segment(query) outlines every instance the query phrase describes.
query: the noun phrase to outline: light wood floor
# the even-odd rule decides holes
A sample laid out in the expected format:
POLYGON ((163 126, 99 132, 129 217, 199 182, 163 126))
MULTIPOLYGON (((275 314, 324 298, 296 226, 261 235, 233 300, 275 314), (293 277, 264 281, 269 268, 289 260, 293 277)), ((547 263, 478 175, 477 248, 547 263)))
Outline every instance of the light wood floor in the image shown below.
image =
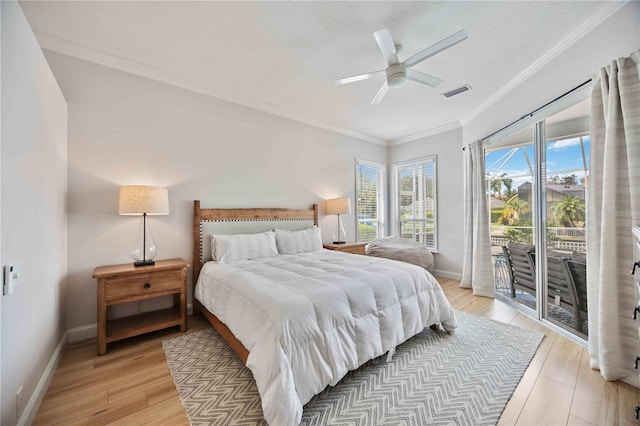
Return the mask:
MULTIPOLYGON (((95 339, 71 344, 66 348, 58 369, 37 414, 34 425, 65 424, 121 425, 164 424, 189 425, 167 366, 161 345, 161 341, 180 333, 176 331, 167 330, 110 344, 106 355, 97 357, 95 339)), ((545 338, 502 414, 499 425, 638 425, 633 415, 636 403, 640 402, 640 391, 622 382, 605 382, 597 371, 590 370, 587 350, 566 338, 551 331, 537 322, 500 301, 473 297, 470 290, 458 288, 458 281, 439 279, 450 301, 456 309, 543 332, 545 338)), ((190 318, 189 331, 208 327, 207 321, 190 318)))

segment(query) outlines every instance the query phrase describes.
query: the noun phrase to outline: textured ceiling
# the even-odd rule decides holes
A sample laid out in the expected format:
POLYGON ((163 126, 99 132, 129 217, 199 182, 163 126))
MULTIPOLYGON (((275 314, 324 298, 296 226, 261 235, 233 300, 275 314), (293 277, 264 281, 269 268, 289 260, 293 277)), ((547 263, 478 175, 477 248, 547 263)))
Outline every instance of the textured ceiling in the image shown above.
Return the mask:
POLYGON ((407 140, 415 135, 457 125, 471 118, 497 93, 521 75, 561 41, 584 28, 584 23, 611 7, 611 2, 553 1, 347 2, 243 2, 131 1, 127 2, 25 1, 21 5, 42 46, 46 48, 167 81, 225 99, 373 141, 407 140), (386 68, 385 62, 371 34, 388 27, 396 43, 404 46, 399 55, 401 61, 460 29, 468 31, 468 39, 415 66, 416 70, 442 78, 444 82, 436 89, 409 81, 402 87, 391 89, 380 105, 369 104, 384 80, 380 77, 343 86, 333 86, 334 79, 386 68), (440 94, 464 84, 470 84, 472 91, 447 99, 440 94))

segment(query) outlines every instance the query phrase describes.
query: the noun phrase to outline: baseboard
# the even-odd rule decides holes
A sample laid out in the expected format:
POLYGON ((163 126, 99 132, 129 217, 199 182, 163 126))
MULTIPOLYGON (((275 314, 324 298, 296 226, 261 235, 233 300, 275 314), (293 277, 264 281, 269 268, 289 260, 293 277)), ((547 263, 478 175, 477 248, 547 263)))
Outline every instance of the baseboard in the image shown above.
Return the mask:
POLYGON ((70 343, 97 337, 97 324, 90 324, 88 325, 74 328, 68 330, 69 342, 70 343))
POLYGON ((68 341, 69 332, 65 332, 57 346, 39 381, 21 415, 17 423, 18 426, 31 425, 34 420, 41 403, 52 380, 56 371, 65 347, 68 341))
POLYGON ((462 274, 457 272, 447 271, 435 269, 433 273, 434 276, 439 277, 456 280, 461 280, 462 278, 462 274))

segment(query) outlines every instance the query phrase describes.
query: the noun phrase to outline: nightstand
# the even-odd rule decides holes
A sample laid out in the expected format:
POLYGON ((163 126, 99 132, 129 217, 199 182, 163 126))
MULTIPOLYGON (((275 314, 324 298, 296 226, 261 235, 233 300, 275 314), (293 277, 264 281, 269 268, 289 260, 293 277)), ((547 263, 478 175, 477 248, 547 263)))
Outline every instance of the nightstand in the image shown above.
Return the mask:
POLYGON ((187 269, 190 265, 182 259, 159 260, 151 266, 134 267, 133 263, 98 267, 94 270, 93 277, 97 279, 97 310, 98 314, 97 323, 97 350, 99 356, 106 353, 107 343, 166 328, 179 325, 181 333, 186 330, 187 269), (107 312, 109 306, 158 297, 166 295, 174 295, 174 304, 172 308, 164 309, 113 320, 109 320, 107 312))
POLYGON ((343 244, 323 244, 323 248, 333 250, 351 253, 355 254, 366 255, 365 249, 366 243, 352 242, 346 242, 343 244))

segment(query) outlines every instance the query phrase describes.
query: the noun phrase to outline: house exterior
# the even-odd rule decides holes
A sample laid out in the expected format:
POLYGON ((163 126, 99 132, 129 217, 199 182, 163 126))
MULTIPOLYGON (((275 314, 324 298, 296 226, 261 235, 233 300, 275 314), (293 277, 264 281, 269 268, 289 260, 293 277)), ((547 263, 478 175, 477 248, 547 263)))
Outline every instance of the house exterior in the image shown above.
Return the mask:
MULTIPOLYGON (((569 185, 547 184, 546 188, 547 194, 547 217, 552 219, 553 215, 552 207, 555 203, 560 202, 567 196, 574 196, 579 198, 584 201, 586 198, 586 190, 584 186, 580 185, 569 185)), ((532 182, 526 182, 517 187, 518 198, 527 202, 530 207, 532 206, 532 182)))

